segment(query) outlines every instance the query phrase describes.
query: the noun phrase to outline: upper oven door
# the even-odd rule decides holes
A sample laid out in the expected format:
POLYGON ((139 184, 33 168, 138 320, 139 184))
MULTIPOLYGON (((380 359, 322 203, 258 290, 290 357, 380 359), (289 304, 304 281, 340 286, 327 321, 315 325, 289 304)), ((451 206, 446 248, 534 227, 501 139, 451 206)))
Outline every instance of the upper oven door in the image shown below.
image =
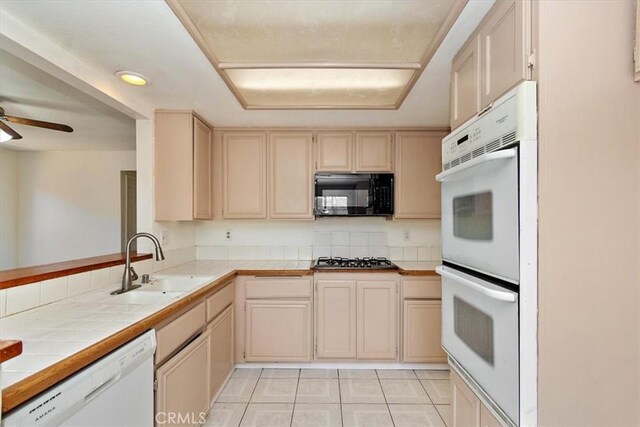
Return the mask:
POLYGON ((489 153, 440 174, 436 177, 442 184, 442 253, 445 260, 515 284, 519 282, 518 181, 518 147, 489 153))

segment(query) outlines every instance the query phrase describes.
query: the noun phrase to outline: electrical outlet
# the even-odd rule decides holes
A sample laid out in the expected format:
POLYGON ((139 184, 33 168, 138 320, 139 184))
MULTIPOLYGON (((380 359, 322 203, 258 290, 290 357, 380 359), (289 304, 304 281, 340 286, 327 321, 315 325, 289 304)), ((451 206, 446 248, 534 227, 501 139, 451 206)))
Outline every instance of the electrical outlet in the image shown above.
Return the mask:
POLYGON ((410 241, 410 231, 408 230, 403 230, 403 241, 410 241))
POLYGON ((230 230, 226 230, 225 235, 226 242, 227 241, 231 241, 232 239, 232 231, 230 230))
POLYGON ((170 242, 170 234, 169 230, 162 230, 161 235, 162 239, 161 243, 163 244, 161 245, 168 245, 170 242))

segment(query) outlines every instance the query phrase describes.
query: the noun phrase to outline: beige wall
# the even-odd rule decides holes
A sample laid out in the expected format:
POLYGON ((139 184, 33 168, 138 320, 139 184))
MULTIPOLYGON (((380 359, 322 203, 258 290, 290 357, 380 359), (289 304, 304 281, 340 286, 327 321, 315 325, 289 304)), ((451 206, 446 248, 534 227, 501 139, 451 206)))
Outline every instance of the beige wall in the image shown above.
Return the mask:
POLYGON ((633 83, 632 62, 635 0, 543 1, 538 3, 540 24, 539 53, 540 202, 539 303, 539 424, 544 426, 595 425, 640 425, 640 246, 640 84, 633 83))

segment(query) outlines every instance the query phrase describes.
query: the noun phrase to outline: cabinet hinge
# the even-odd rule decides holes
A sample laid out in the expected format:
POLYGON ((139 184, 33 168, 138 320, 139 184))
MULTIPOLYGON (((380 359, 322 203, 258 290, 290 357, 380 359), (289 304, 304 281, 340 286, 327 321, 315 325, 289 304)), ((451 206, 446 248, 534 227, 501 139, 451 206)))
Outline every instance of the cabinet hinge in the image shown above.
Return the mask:
POLYGON ((533 69, 535 68, 536 64, 536 53, 535 48, 528 57, 527 62, 527 64, 528 68, 533 69))
POLYGON ((317 293, 318 289, 318 285, 316 281, 315 286, 315 290, 317 293))
POLYGON ((246 352, 247 351, 243 350, 243 360, 246 360, 246 352))
POLYGON ((153 390, 156 391, 158 390, 158 381, 159 380, 155 379, 153 381, 153 390))
POLYGON ((399 349, 397 345, 396 346, 396 354, 395 352, 396 356, 398 356, 399 352, 399 349))

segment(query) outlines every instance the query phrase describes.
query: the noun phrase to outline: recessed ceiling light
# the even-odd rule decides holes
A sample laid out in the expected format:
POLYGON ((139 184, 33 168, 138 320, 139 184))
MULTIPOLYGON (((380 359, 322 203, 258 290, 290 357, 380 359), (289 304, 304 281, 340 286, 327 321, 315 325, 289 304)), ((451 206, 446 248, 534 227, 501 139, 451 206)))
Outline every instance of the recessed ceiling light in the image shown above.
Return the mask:
POLYGON ((122 71, 118 71, 114 74, 126 83, 136 86, 144 86, 150 84, 150 80, 146 77, 139 73, 134 72, 130 71, 122 71))

